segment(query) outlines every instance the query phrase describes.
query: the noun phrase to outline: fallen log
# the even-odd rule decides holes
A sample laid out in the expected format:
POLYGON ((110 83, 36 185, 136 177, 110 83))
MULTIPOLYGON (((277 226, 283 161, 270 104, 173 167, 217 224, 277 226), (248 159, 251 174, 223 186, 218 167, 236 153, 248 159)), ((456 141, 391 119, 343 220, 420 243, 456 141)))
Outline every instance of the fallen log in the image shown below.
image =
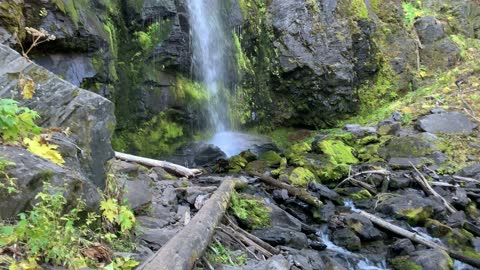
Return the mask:
POLYGON ((412 232, 390 223, 383 219, 372 214, 366 212, 362 210, 354 210, 362 216, 368 219, 373 223, 380 227, 381 227, 398 235, 409 239, 417 243, 422 244, 431 248, 442 250, 446 252, 453 258, 468 264, 475 267, 480 268, 480 260, 475 258, 468 257, 458 252, 448 249, 448 248, 431 241, 421 236, 416 233, 412 232))
POLYGON ((191 270, 195 262, 200 259, 208 246, 213 236, 215 229, 220 223, 226 211, 229 204, 232 192, 245 183, 236 179, 229 178, 224 181, 213 195, 193 218, 187 226, 171 239, 159 250, 141 266, 136 269, 145 270, 191 270))
POLYGON ((322 207, 323 203, 318 199, 313 196, 307 191, 303 189, 297 188, 281 182, 271 177, 260 174, 255 172, 251 172, 250 174, 252 177, 256 177, 263 182, 267 184, 278 188, 287 190, 290 194, 294 196, 308 204, 315 207, 322 207))
POLYGON ((454 213, 458 211, 444 198, 435 191, 430 185, 426 179, 420 171, 414 166, 412 162, 410 162, 411 166, 414 168, 418 175, 419 176, 414 176, 414 178, 424 191, 429 195, 439 198, 443 203, 446 208, 450 213, 454 213))
POLYGON ((132 155, 118 152, 115 152, 115 158, 119 159, 140 164, 151 167, 160 167, 164 169, 168 172, 180 176, 190 178, 201 175, 201 171, 197 169, 191 169, 172 163, 165 161, 156 160, 132 155))

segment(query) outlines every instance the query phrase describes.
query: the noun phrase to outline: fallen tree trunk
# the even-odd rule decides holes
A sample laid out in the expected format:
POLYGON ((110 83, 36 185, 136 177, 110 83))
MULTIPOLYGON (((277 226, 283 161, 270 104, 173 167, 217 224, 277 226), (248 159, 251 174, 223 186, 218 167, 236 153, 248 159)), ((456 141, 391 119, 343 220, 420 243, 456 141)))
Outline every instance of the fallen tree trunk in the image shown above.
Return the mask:
POLYGON ((118 152, 115 152, 115 158, 119 159, 140 164, 151 167, 160 167, 164 169, 168 172, 180 176, 190 178, 200 175, 201 171, 197 169, 191 169, 172 163, 165 161, 161 161, 153 159, 146 158, 132 155, 118 152))
POLYGON ((323 203, 318 199, 313 196, 307 191, 304 189, 297 188, 281 182, 271 177, 260 174, 259 173, 251 172, 250 175, 259 179, 263 182, 267 184, 278 188, 287 190, 291 195, 295 196, 301 200, 312 206, 317 207, 322 207, 323 203))
POLYGON ((232 192, 238 187, 244 183, 239 180, 229 178, 223 182, 213 195, 193 218, 187 226, 170 240, 148 260, 137 269, 148 270, 191 270, 195 262, 200 259, 210 242, 216 228, 220 223, 226 211, 229 204, 232 192))
POLYGON ((361 210, 354 211, 368 219, 373 223, 379 226, 396 234, 407 238, 417 243, 422 244, 431 248, 442 250, 446 252, 453 258, 468 264, 475 267, 480 268, 480 260, 466 256, 458 252, 449 249, 443 246, 429 240, 421 236, 416 233, 412 232, 390 223, 385 220, 374 215, 361 210))

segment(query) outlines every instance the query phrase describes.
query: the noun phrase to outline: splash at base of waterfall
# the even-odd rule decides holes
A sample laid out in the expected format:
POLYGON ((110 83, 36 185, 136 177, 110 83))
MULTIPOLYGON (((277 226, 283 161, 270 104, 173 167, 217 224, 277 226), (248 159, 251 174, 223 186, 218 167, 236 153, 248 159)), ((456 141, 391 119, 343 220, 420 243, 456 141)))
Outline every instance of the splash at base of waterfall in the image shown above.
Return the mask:
POLYGON ((270 144, 271 142, 270 138, 244 133, 231 131, 217 132, 213 137, 206 142, 206 143, 214 145, 218 147, 229 157, 237 155, 243 151, 250 150, 253 152, 259 147, 266 144, 270 144))

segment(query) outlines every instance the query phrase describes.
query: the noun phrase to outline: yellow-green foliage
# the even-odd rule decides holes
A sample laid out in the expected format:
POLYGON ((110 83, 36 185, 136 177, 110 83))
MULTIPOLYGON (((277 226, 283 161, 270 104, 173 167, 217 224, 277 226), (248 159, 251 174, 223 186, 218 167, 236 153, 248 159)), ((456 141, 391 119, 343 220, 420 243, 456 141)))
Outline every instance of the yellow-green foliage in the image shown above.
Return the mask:
POLYGON ((404 23, 409 29, 415 23, 415 19, 424 15, 424 12, 415 5, 409 2, 403 2, 402 5, 404 13, 404 23))
POLYGON ((364 1, 365 0, 352 0, 351 7, 352 13, 357 17, 360 19, 369 19, 369 15, 367 7, 364 1))
POLYGON ((231 199, 230 210, 234 216, 238 218, 244 225, 250 229, 259 229, 267 227, 270 225, 270 214, 271 210, 265 203, 262 199, 249 195, 244 194, 240 194, 233 192, 231 199))
POLYGON ((235 55, 236 53, 236 59, 238 72, 241 73, 239 72, 245 71, 249 73, 253 73, 253 72, 250 61, 243 51, 241 43, 239 38, 235 31, 233 33, 233 37, 236 50, 235 55))
POLYGON ((317 182, 317 178, 316 177, 311 171, 307 169, 302 167, 298 167, 293 170, 288 179, 293 185, 305 187, 306 186, 311 182, 317 182))
POLYGON ((190 103, 194 103, 198 105, 201 105, 208 101, 209 97, 209 93, 206 87, 202 84, 196 81, 194 81, 180 75, 177 75, 177 82, 176 86, 175 93, 177 100, 182 101, 190 103))
POLYGON ((409 256, 400 256, 402 257, 397 257, 392 260, 391 264, 394 270, 423 270, 423 267, 414 262, 409 260, 409 256))
POLYGON ((26 137, 33 134, 39 134, 41 130, 34 122, 35 119, 40 118, 37 112, 33 111, 26 107, 19 107, 17 101, 10 99, 0 99, 0 137, 3 141, 8 142, 14 142, 21 138, 26 137))
POLYGON ((332 140, 328 139, 328 140, 319 141, 318 145, 319 149, 327 156, 329 162, 333 164, 355 164, 359 162, 357 158, 353 154, 354 149, 346 144, 340 140, 332 140))
POLYGON ((115 25, 113 23, 111 20, 107 20, 104 25, 103 28, 107 36, 109 43, 110 52, 114 57, 118 57, 118 43, 115 25))
POLYGON ((367 199, 372 198, 372 197, 371 193, 367 190, 364 189, 356 193, 352 194, 351 193, 351 198, 356 201, 360 200, 364 200, 367 199))
POLYGON ((172 25, 171 20, 167 19, 162 21, 156 22, 147 27, 146 32, 142 31, 136 32, 134 34, 136 37, 138 43, 143 50, 148 52, 150 51, 167 36, 171 29, 172 25))
POLYGON ((125 151, 138 153, 139 155, 151 157, 157 157, 164 155, 172 154, 176 150, 184 143, 185 137, 184 139, 183 127, 169 119, 164 112, 159 114, 150 120, 144 123, 135 131, 127 131, 121 132, 112 139, 112 146, 118 151, 125 151))
POLYGON ((231 250, 227 247, 219 243, 212 243, 209 247, 206 257, 211 264, 215 265, 220 264, 240 267, 245 265, 247 260, 247 256, 244 252, 240 255, 236 254, 231 250))
POLYGON ((48 143, 43 141, 41 136, 37 135, 32 138, 33 139, 25 138, 23 141, 29 151, 36 155, 46 159, 58 165, 62 165, 65 162, 60 153, 57 151, 58 145, 48 143))

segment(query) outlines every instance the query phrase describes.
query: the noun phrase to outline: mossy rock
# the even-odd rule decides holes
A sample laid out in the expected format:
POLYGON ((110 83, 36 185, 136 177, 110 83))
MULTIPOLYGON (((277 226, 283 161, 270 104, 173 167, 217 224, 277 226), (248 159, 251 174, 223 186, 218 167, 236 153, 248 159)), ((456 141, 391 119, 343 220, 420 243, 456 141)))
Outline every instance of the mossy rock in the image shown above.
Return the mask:
POLYGON ((274 151, 268 151, 264 153, 259 157, 259 160, 265 161, 268 167, 274 167, 280 165, 282 158, 279 154, 274 151))
POLYGON ((354 150, 355 149, 345 144, 343 141, 337 140, 333 140, 327 139, 329 140, 325 140, 317 142, 317 147, 321 152, 323 154, 327 157, 328 161, 334 164, 355 164, 360 162, 353 154, 354 150))
POLYGON ((286 156, 290 165, 297 166, 304 166, 305 162, 304 158, 306 154, 312 150, 311 146, 305 142, 301 142, 293 145, 285 152, 285 156, 286 156))
POLYGON ((429 140, 418 137, 406 136, 404 137, 395 137, 386 142, 384 146, 379 149, 379 156, 385 159, 389 159, 393 157, 401 158, 405 158, 424 157, 429 155, 438 150, 437 146, 429 140))
POLYGON ((340 164, 324 163, 320 165, 314 165, 310 164, 306 166, 313 171, 318 178, 322 183, 331 183, 336 182, 344 178, 348 175, 349 170, 349 166, 345 164, 340 164))
POLYGON ((299 186, 303 186, 303 187, 307 186, 309 182, 317 182, 317 178, 316 177, 311 171, 307 169, 302 167, 297 167, 299 168, 294 169, 290 175, 289 177, 289 181, 294 185, 299 186))
POLYGON ((364 189, 356 193, 350 195, 351 198, 356 201, 364 200, 369 199, 373 197, 371 193, 367 190, 364 189))
POLYGON ((257 156, 253 153, 252 152, 247 150, 248 151, 244 151, 239 154, 242 157, 248 162, 251 162, 257 160, 257 156))
POLYGON ((229 159, 228 163, 228 167, 229 173, 238 173, 242 171, 242 170, 248 163, 246 159, 239 155, 238 155, 229 159))
POLYGON ((246 165, 245 170, 248 173, 254 172, 259 173, 264 173, 269 167, 265 161, 261 160, 256 160, 251 162, 250 162, 246 165))
POLYGON ((403 209, 399 214, 407 219, 408 223, 415 226, 415 225, 422 224, 433 215, 433 209, 430 207, 418 207, 420 208, 403 209))
POLYGON ((275 177, 280 177, 278 176, 282 175, 286 174, 287 168, 287 160, 286 158, 282 158, 279 168, 276 169, 271 171, 272 176, 275 177))
POLYGON ((255 197, 250 195, 244 194, 233 193, 231 199, 230 211, 238 220, 242 225, 251 230, 265 228, 270 226, 270 214, 273 210, 267 206, 263 199, 255 197))
POLYGON ((409 260, 410 259, 409 256, 402 256, 394 258, 391 262, 391 265, 393 269, 398 270, 423 270, 423 268, 418 264, 414 262, 409 260))
POLYGON ((437 220, 431 219, 427 219, 425 225, 425 227, 433 237, 442 237, 452 232, 452 228, 444 224, 437 220))

